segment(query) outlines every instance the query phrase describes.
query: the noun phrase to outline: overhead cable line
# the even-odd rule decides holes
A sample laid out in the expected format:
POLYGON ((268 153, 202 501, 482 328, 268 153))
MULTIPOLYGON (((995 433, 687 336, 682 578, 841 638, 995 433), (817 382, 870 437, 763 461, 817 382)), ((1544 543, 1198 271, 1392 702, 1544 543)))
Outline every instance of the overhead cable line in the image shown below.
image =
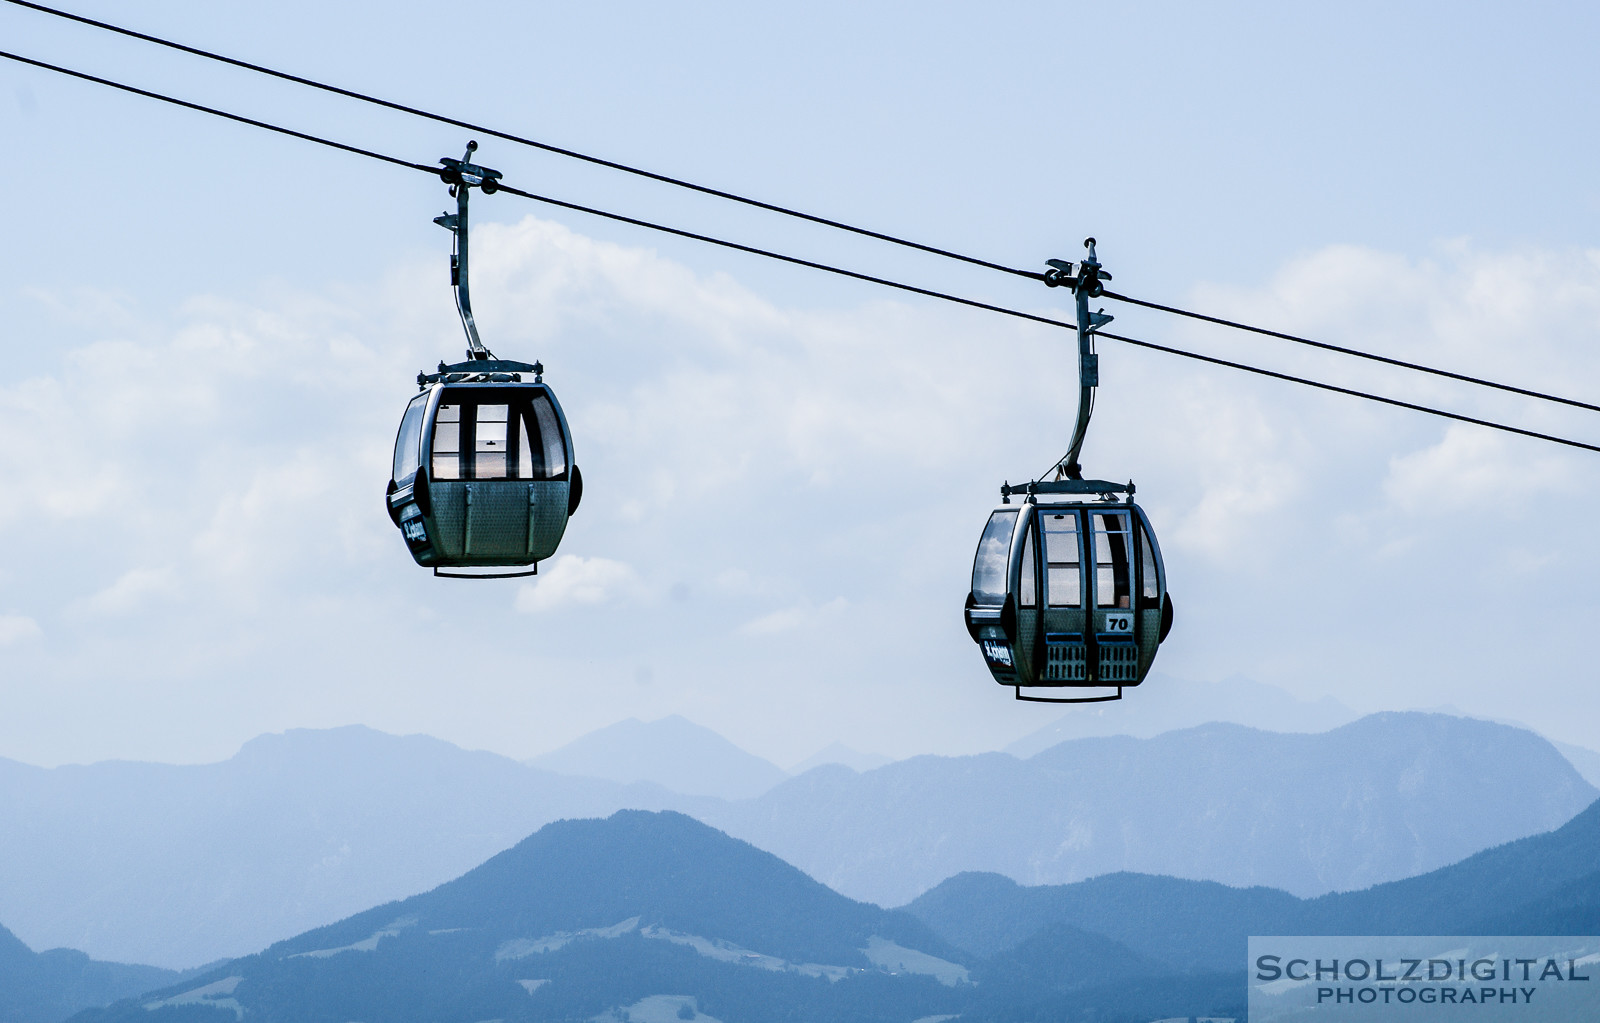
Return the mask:
MULTIPOLYGON (((1058 319, 984 302, 694 232, 538 194, 497 182, 497 190, 552 206, 805 267, 869 283, 1063 329, 1076 329, 1075 325, 1058 319)), ((1600 446, 1356 390, 1172 347, 1096 330, 1095 336, 1177 356, 1348 395, 1448 419, 1599 453, 1600 446)), ((418 163, 326 138, 2 50, 2 58, 155 100, 427 174, 438 175, 442 167, 418 163)))
POLYGON ((857 226, 693 182, 496 129, 486 126, 311 79, 102 21, 25 0, 5 0, 15 5, 294 83, 519 144, 607 168, 882 241, 1033 280, 1043 280, 1043 273, 1014 267, 857 226))
MULTIPOLYGON (((27 0, 4 0, 13 5, 362 102, 454 126, 573 159, 881 241, 1032 280, 1045 280, 1046 273, 1018 268, 828 218, 492 128, 487 126, 308 78, 27 0)), ((1107 291, 1106 297, 1129 304, 1225 326, 1417 372, 1600 413, 1600 405, 1294 335, 1107 291)))
POLYGON ((237 114, 42 61, 6 51, 0 51, 0 57, 126 92, 255 127, 396 165, 435 174, 439 173, 439 168, 406 160, 237 114))
MULTIPOLYGON (((680 237, 831 273, 862 281, 1072 330, 1072 325, 1060 320, 965 298, 789 255, 538 194, 498 182, 496 190, 557 207, 680 237)), ((0 50, 0 57, 111 88, 351 153, 436 176, 440 173, 441 167, 418 163, 186 100, 6 51, 0 50)))
POLYGON ((1197 312, 1136 298, 1106 290, 1103 296, 1125 303, 1284 340, 1299 344, 1414 371, 1446 378, 1596 412, 1600 412, 1600 405, 1402 360, 1197 312))
POLYGON ((1114 340, 1135 346, 1263 376, 1364 399, 1435 416, 1589 451, 1600 452, 1600 446, 1436 408, 1241 363, 1097 330, 1094 336, 1114 340))

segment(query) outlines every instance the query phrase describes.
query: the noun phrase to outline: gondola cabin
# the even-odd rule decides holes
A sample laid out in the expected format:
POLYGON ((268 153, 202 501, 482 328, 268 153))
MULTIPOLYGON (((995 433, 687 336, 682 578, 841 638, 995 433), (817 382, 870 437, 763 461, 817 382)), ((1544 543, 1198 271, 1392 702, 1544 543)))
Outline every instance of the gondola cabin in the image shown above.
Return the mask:
POLYGON ((1160 550, 1147 517, 1131 498, 1131 489, 1102 484, 1128 493, 1122 500, 1109 491, 1096 500, 1052 498, 1047 492, 1062 484, 1032 484, 1023 503, 1002 505, 992 513, 978 545, 965 614, 967 627, 996 683, 1016 688, 1018 698, 1062 702, 1090 702, 1119 698, 1122 689, 1142 683, 1173 621, 1160 550), (1117 694, 1093 696, 1072 691, 1114 688, 1117 694), (1041 695, 1024 695, 1024 690, 1049 691, 1041 695))
POLYGON ((506 360, 479 360, 439 367, 439 373, 419 375, 420 392, 408 404, 397 436, 387 506, 415 561, 441 575, 527 575, 554 553, 582 496, 582 478, 575 465, 570 431, 555 395, 542 380, 542 367, 506 360), (495 573, 484 570, 524 567, 530 571, 495 573))

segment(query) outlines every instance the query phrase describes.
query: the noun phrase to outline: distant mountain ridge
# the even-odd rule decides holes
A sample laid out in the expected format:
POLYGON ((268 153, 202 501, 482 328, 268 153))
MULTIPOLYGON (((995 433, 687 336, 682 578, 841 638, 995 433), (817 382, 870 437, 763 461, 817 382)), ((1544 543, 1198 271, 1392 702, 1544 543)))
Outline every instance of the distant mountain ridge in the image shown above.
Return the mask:
MULTIPOLYGON (((1250 935, 1275 934, 1379 935, 1428 934, 1582 935, 1600 933, 1600 809, 1599 800, 1556 831, 1507 843, 1427 874, 1358 891, 1303 901, 1271 888, 1236 889, 1212 883, 1121 873, 1069 885, 1026 887, 994 874, 964 874, 950 879, 904 907, 953 944, 994 961, 1057 959, 1075 946, 1059 937, 1092 932, 1178 974, 1174 996, 1185 1015, 1202 1015, 1199 1005, 1227 1005, 1226 1015, 1244 1015, 1246 942, 1250 935)), ((1046 996, 1018 1014, 993 1018, 1088 1020, 1083 1008, 1093 992, 1046 996)))
POLYGON ((859 775, 842 768, 820 768, 747 802, 707 807, 705 820, 780 855, 846 895, 887 905, 902 904, 943 879, 968 870, 989 870, 1029 884, 1067 882, 1123 870, 1282 888, 1302 897, 1357 888, 1434 869, 1485 847, 1559 826, 1600 796, 1548 742, 1529 732, 1493 723, 1433 714, 1395 713, 1370 716, 1325 733, 1271 734, 1237 725, 1211 724, 1143 739, 1120 736, 1067 741, 1023 761, 1001 753, 957 758, 917 757, 859 775), (1487 812, 1463 818, 1455 798, 1468 791, 1487 812))
POLYGON ((954 1018, 1009 1023, 1047 1019, 1069 1023, 1244 1015, 1246 937, 1253 933, 1595 933, 1600 923, 1600 805, 1600 800, 1559 829, 1487 850, 1436 871, 1365 891, 1301 900, 1280 891, 1123 873, 1063 886, 1022 887, 995 874, 960 874, 896 912, 843 898, 772 856, 679 814, 622 811, 609 819, 554 823, 460 878, 425 894, 371 909, 161 990, 78 1016, 75 1023, 237 1023, 237 1019, 433 1021, 451 1019, 550 1020, 857 1023, 954 1018))
POLYGON ((1137 690, 1138 699, 1071 707, 1050 723, 1004 747, 1004 752, 1025 759, 1065 741, 1122 735, 1143 738, 1213 723, 1230 723, 1270 732, 1297 733, 1322 733, 1355 721, 1362 715, 1327 695, 1315 700, 1302 700, 1282 688, 1235 676, 1215 682, 1180 680, 1156 671, 1137 690))
POLYGON ((70 946, 100 958, 182 967, 245 953, 371 905, 423 891, 462 873, 552 820, 608 816, 619 809, 680 810, 776 854, 854 899, 896 905, 961 871, 1000 871, 1024 883, 1053 883, 1124 870, 1285 887, 1305 896, 1419 873, 1496 843, 1560 826, 1595 795, 1545 741, 1515 728, 1434 715, 1376 717, 1321 735, 1277 735, 1221 724, 1147 739, 1095 738, 1071 741, 1025 761, 1005 754, 915 758, 860 773, 834 763, 788 779, 755 799, 735 802, 676 794, 659 786, 556 774, 423 736, 393 737, 367 729, 301 730, 252 740, 229 762, 193 767, 115 763, 47 770, 0 760, 0 837, 0 919, 35 947, 70 946), (1473 791, 1477 813, 1455 815, 1454 792, 1473 791))
POLYGON ((856 772, 861 773, 881 767, 893 762, 892 758, 880 754, 864 753, 835 741, 789 769, 791 775, 799 775, 820 766, 835 764, 845 766, 856 772))
POLYGON ((1232 888, 1214 883, 1127 873, 1110 875, 1068 885, 1025 887, 999 875, 971 873, 950 878, 904 907, 951 943, 977 955, 998 956, 1051 929, 1066 927, 1104 935, 1175 969, 1204 971, 1235 968, 1244 961, 1246 937, 1253 934, 1385 935, 1418 933, 1535 935, 1600 933, 1600 804, 1599 800, 1560 828, 1485 850, 1429 873, 1364 889, 1303 900, 1269 888, 1232 888))
POLYGON ((788 778, 788 773, 768 761, 747 752, 711 730, 675 715, 646 723, 632 717, 586 735, 558 749, 526 761, 530 766, 569 775, 597 778, 623 784, 650 782, 687 796, 708 796, 731 800, 755 797, 788 778))
POLYGON ((1584 779, 1592 785, 1600 786, 1600 753, 1587 748, 1559 742, 1552 743, 1569 761, 1584 779))
POLYGON ((82 1009, 103 1005, 180 979, 179 973, 154 967, 95 961, 78 951, 58 948, 37 954, 6 928, 0 925, 0 1023, 55 1023, 82 1009))
POLYGON ((973 991, 965 958, 912 916, 845 899, 772 856, 679 814, 620 811, 606 820, 557 821, 446 885, 311 931, 168 989, 79 1017, 87 1023, 159 1023, 256 1019, 512 1020, 617 1018, 637 1004, 668 1005, 679 1018, 733 1020, 879 1020, 886 1005, 909 1019, 967 1005, 973 991))
POLYGON ((695 808, 695 801, 655 787, 558 776, 491 753, 471 752, 427 736, 397 737, 354 725, 330 730, 297 730, 252 739, 230 761, 194 767, 121 762, 43 769, 0 759, 0 919, 35 946, 73 946, 100 958, 182 968, 251 952, 274 940, 387 900, 431 887, 474 866, 553 819, 607 815, 621 806, 695 808))

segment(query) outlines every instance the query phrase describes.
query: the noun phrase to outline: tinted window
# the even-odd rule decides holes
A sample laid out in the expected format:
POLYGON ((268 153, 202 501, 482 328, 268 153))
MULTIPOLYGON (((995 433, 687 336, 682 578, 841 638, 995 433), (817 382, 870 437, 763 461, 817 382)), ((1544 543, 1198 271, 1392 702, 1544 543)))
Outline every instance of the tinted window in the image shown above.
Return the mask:
POLYGON ((463 478, 460 444, 462 431, 461 425, 462 405, 448 394, 441 403, 436 414, 432 443, 432 474, 437 480, 454 480, 463 478))
POLYGON ((1019 606, 1027 608, 1037 607, 1037 595, 1033 529, 1028 529, 1024 534, 1019 573, 1019 606))
POLYGON ((1131 608, 1131 536, 1128 513, 1124 512, 1092 512, 1091 517, 1094 533, 1096 572, 1096 605, 1100 607, 1131 608))
POLYGON ((1156 552, 1152 537, 1142 521, 1139 527, 1139 536, 1141 552, 1141 596, 1153 606, 1160 597, 1160 582, 1156 559, 1156 552))
POLYGON ((1081 557, 1078 530, 1078 516, 1074 511, 1052 512, 1041 509, 1046 565, 1046 588, 1049 605, 1055 607, 1080 607, 1082 603, 1081 557))
POLYGON ((420 441, 422 421, 429 395, 425 392, 416 396, 408 405, 398 433, 393 459, 392 478, 396 481, 402 481, 416 472, 420 458, 420 441))
POLYGON ((976 554, 973 572, 972 591, 975 601, 980 604, 997 605, 1004 603, 1007 589, 1007 573, 1011 537, 1018 514, 1018 510, 998 510, 992 514, 983 534, 976 554))
MULTIPOLYGON (((529 431, 530 446, 528 450, 541 452, 543 478, 552 478, 562 475, 566 470, 566 448, 558 416, 554 406, 547 394, 541 392, 532 404, 533 415, 524 419, 529 431)), ((542 478, 536 475, 531 478, 542 478)))
POLYGON ((566 443, 555 408, 547 392, 532 388, 453 388, 445 391, 435 422, 432 449, 432 470, 437 479, 519 479, 540 480, 560 478, 567 472, 566 443))

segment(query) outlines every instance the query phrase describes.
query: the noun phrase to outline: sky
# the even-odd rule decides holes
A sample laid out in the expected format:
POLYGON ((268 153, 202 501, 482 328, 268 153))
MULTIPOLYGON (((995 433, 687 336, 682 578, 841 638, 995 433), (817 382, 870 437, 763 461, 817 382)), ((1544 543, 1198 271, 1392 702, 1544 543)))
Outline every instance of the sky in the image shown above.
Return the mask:
MULTIPOLYGON (((0 247, 0 530, 0 756, 46 765, 107 759, 216 761, 261 732, 357 723, 527 758, 620 719, 682 714, 781 764, 836 742, 888 756, 993 750, 1058 716, 993 684, 960 621, 974 547, 1001 483, 1042 475, 1065 450, 1077 402, 1071 334, 497 195, 474 200, 473 302, 486 343, 503 357, 542 361, 572 425, 586 495, 557 556, 532 581, 437 581, 411 562, 383 507, 390 447, 417 371, 463 349, 447 283, 448 235, 429 222, 451 202, 439 180, 0 60, 7 224, 0 247)), ((949 4, 439 5, 292 0, 268 6, 76 0, 72 11, 593 153, 1020 267, 1078 255, 1088 234, 1123 292, 1587 400, 1600 400, 1600 145, 1587 129, 1600 72, 1587 51, 1600 15, 1581 4, 991 6, 949 4)), ((1592 665, 1600 457, 1103 342, 1099 400, 1083 459, 1090 475, 1134 480, 1163 546, 1177 618, 1156 670, 1194 682, 1242 677, 1367 711, 1447 706, 1600 747, 1600 705, 1592 665)), ((1044 314, 1069 314, 1066 292, 788 221, 484 137, 477 158, 523 188, 1044 314)), ((427 163, 462 152, 467 133, 256 77, 0 3, 4 48, 427 163)), ((1600 443, 1596 416, 1361 364, 1107 302, 1119 332, 1600 443)))

